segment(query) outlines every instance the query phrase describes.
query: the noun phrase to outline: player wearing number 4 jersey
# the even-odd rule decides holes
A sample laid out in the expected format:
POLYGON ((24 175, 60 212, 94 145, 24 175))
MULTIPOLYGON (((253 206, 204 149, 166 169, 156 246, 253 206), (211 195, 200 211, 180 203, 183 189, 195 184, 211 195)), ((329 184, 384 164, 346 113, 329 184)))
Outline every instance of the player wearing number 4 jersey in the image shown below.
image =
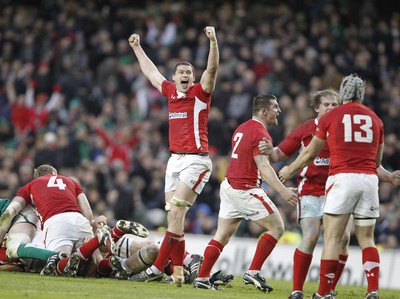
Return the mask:
POLYGON ((379 255, 374 242, 374 230, 376 219, 379 215, 378 180, 377 169, 380 165, 383 151, 383 123, 373 111, 362 104, 365 91, 365 84, 357 75, 353 74, 344 78, 341 84, 339 92, 343 105, 322 116, 318 124, 315 135, 310 143, 300 154, 292 164, 283 168, 278 175, 284 181, 313 160, 327 142, 330 150, 330 162, 329 175, 326 185, 326 196, 323 219, 324 229, 324 242, 320 270, 320 281, 318 292, 313 295, 313 299, 324 298, 336 298, 332 286, 338 264, 340 248, 340 241, 350 216, 353 215, 355 227, 355 233, 362 251, 362 260, 368 284, 368 291, 366 298, 379 299, 378 289, 379 271, 379 255))
POLYGON ((77 248, 81 246, 86 238, 91 238, 93 234, 91 223, 93 216, 88 200, 81 187, 78 183, 70 178, 63 176, 57 174, 57 170, 53 167, 49 165, 41 165, 35 171, 33 180, 19 189, 13 200, 7 209, 9 212, 9 219, 4 219, 1 224, 1 227, 8 227, 13 217, 27 205, 35 205, 42 222, 45 236, 45 245, 47 250, 61 251, 70 254, 77 248))
POLYGON ((214 91, 219 63, 219 53, 216 35, 214 27, 208 26, 203 30, 210 42, 210 47, 207 66, 200 79, 199 83, 195 83, 194 68, 189 62, 184 61, 177 64, 174 70, 172 78, 174 82, 167 81, 143 50, 140 44, 140 38, 138 34, 132 34, 129 38, 129 42, 138 60, 141 70, 155 88, 168 98, 169 126, 169 150, 172 154, 168 162, 165 179, 165 186, 166 208, 168 212, 168 227, 157 258, 152 267, 141 273, 132 277, 131 280, 142 281, 158 280, 162 275, 162 271, 170 256, 175 268, 174 278, 179 287, 183 281, 183 259, 185 251, 184 226, 184 220, 187 210, 195 201, 209 179, 213 165, 208 155, 208 129, 207 125, 211 99, 211 93, 214 91))

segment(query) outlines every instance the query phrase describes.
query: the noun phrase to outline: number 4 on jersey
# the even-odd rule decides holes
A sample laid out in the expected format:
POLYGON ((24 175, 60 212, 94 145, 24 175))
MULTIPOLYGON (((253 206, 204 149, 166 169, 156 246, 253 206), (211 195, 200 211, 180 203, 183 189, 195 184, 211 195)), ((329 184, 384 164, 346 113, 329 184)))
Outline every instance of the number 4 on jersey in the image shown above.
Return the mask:
POLYGON ((48 182, 47 187, 55 187, 61 189, 59 190, 64 190, 66 189, 66 185, 63 181, 62 178, 58 178, 57 180, 57 176, 51 176, 48 182))

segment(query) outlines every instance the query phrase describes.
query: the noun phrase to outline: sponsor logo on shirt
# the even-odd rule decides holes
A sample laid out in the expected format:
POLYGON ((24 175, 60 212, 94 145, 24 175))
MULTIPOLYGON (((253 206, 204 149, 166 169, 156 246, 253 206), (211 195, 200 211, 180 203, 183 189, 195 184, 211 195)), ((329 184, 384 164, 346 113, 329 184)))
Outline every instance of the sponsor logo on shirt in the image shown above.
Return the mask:
POLYGON ((169 119, 183 119, 187 118, 187 112, 170 112, 169 115, 169 119))
POLYGON ((314 160, 314 165, 319 166, 329 166, 330 162, 330 160, 331 159, 327 158, 316 157, 314 160))

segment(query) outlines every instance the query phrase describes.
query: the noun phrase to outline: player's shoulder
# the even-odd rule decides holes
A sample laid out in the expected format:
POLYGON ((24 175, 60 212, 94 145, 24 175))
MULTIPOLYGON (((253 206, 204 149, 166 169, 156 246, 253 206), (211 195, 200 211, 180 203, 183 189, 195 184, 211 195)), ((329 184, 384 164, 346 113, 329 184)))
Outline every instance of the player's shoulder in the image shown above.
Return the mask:
POLYGON ((250 132, 259 131, 266 131, 265 127, 258 121, 257 120, 249 119, 249 120, 241 124, 242 128, 250 132))
POLYGON ((305 121, 296 127, 295 130, 302 132, 310 130, 315 130, 316 126, 316 120, 314 119, 310 119, 305 121))
POLYGON ((174 82, 166 80, 165 79, 162 83, 162 90, 164 94, 166 93, 170 93, 174 91, 175 89, 176 91, 176 84, 174 82))

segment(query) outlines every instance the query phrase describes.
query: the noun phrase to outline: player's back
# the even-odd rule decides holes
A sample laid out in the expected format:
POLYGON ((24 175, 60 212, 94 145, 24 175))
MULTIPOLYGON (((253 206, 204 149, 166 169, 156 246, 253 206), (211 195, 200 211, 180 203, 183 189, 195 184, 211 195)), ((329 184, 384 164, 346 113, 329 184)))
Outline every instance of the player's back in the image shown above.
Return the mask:
POLYGON ((316 135, 318 136, 318 130, 326 128, 327 132, 327 140, 330 151, 330 174, 354 172, 359 173, 376 173, 376 164, 375 160, 379 146, 383 141, 383 123, 379 118, 371 109, 360 103, 347 103, 331 111, 322 117, 319 124, 316 135))
POLYGON ((35 179, 23 187, 18 191, 17 195, 23 197, 28 203, 33 203, 36 207, 38 212, 41 216, 43 222, 54 215, 66 212, 81 212, 78 204, 77 197, 82 191, 80 185, 70 178, 64 176, 48 174, 48 175, 41 176, 35 179))

